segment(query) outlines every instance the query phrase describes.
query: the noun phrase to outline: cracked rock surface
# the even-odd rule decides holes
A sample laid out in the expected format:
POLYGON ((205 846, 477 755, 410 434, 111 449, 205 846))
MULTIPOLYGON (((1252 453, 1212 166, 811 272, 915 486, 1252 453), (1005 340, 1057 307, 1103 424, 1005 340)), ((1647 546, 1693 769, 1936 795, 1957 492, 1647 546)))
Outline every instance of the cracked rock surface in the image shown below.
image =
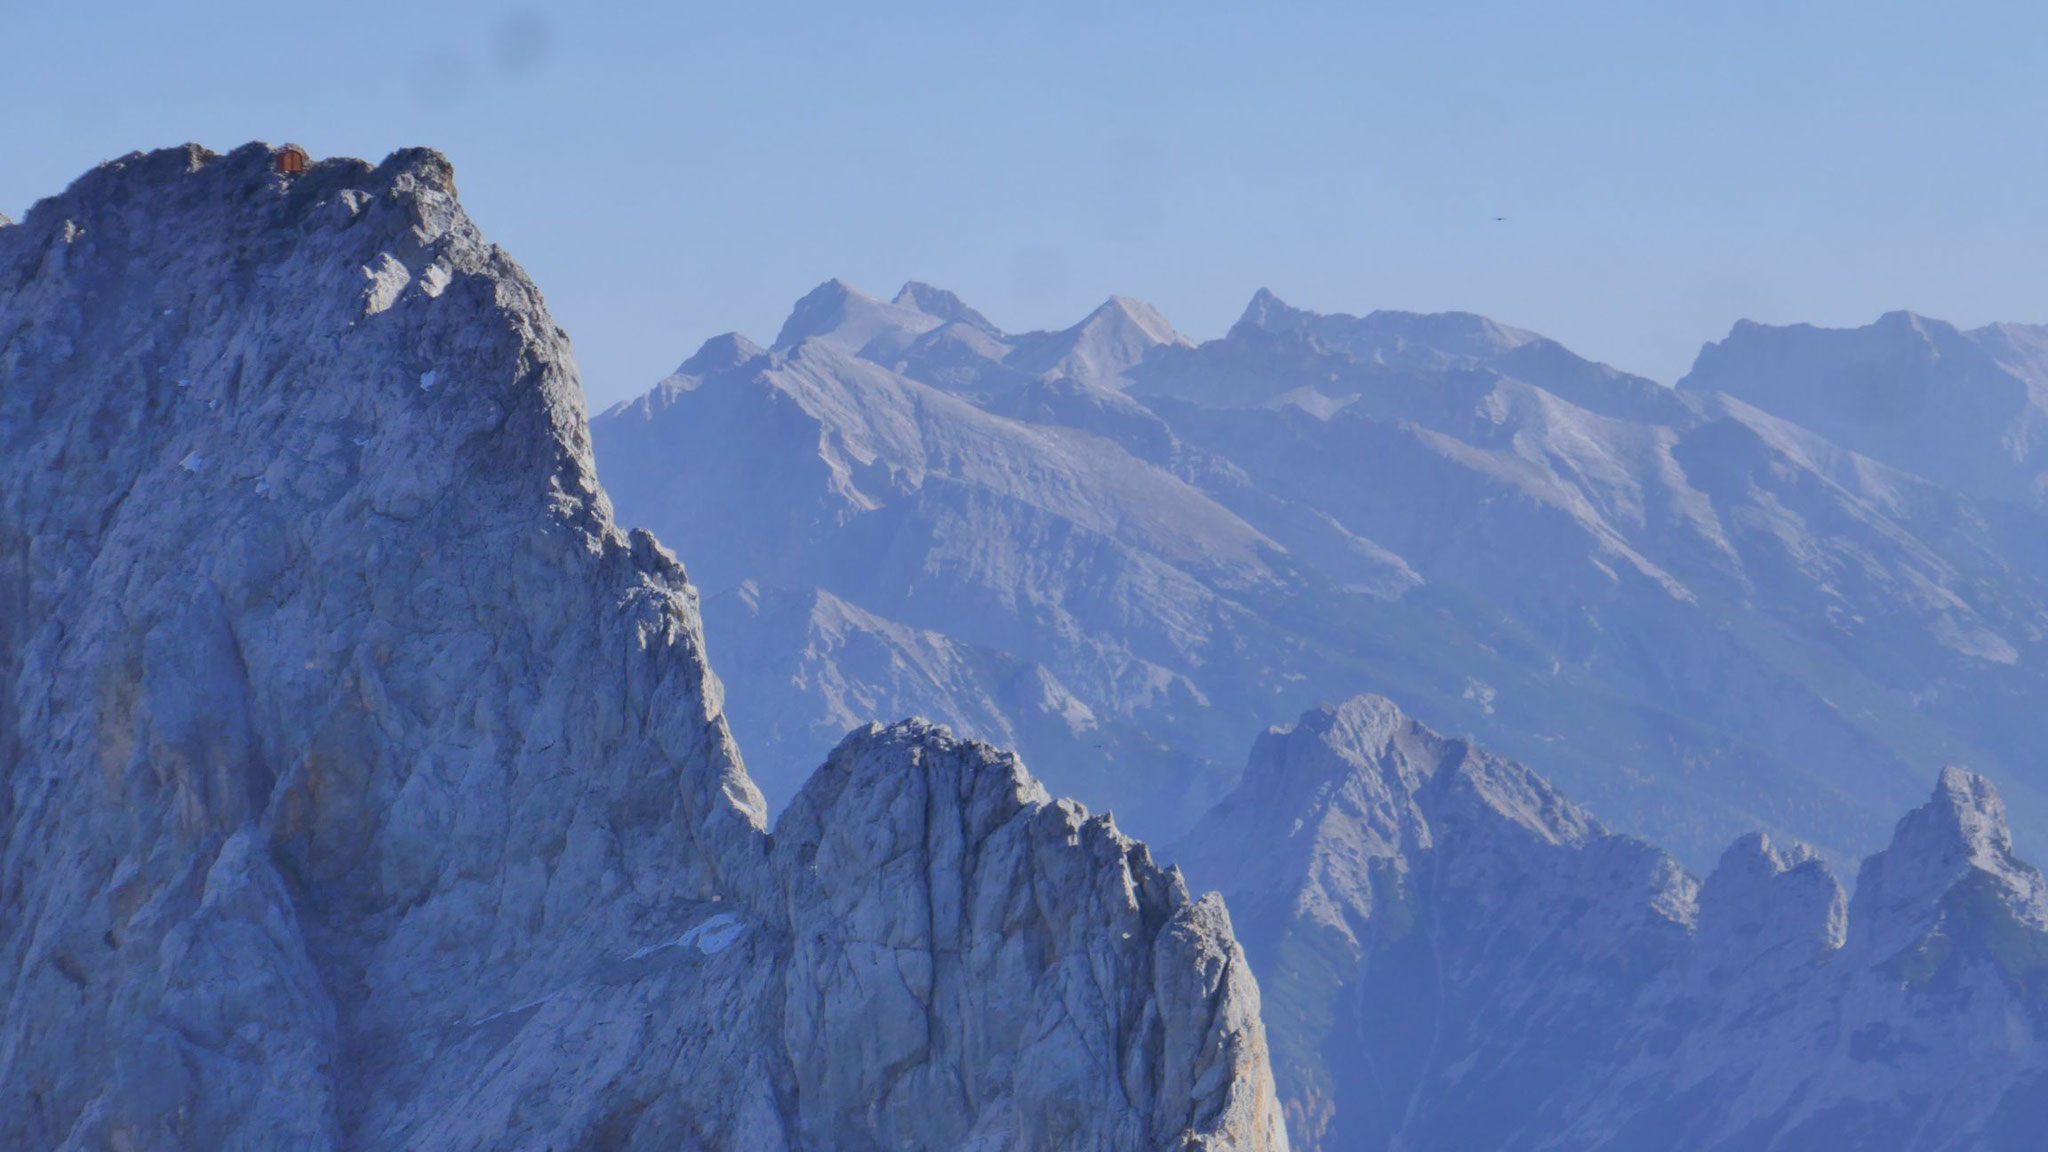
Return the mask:
POLYGON ((730 737, 684 569, 650 535, 620 532, 596 480, 569 345, 524 273, 461 212, 447 161, 421 149, 275 176, 270 148, 252 144, 224 156, 187 146, 103 164, 0 235, 0 1147, 71 1149, 879 1148, 926 1140, 982 1148, 1284 1148, 1253 984, 1219 903, 1198 900, 1106 822, 1049 799, 1013 758, 920 725, 856 733, 800 795, 777 837, 730 737))

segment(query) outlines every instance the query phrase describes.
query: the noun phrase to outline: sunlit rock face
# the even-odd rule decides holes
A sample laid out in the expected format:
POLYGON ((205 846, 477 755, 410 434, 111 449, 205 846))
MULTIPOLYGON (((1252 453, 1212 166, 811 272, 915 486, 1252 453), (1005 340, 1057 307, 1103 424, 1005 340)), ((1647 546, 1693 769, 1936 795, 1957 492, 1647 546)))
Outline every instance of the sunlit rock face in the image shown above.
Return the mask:
POLYGON ((568 342, 525 275, 462 214, 447 161, 425 150, 277 175, 271 149, 253 144, 222 157, 192 146, 111 161, 0 232, 0 1004, 0 1146, 68 1149, 879 1148, 926 1140, 983 1148, 1283 1148, 1255 990, 1219 903, 1197 900, 1111 825, 1049 798, 1012 757, 919 724, 856 734, 793 805, 789 831, 776 838, 730 735, 683 567, 647 533, 622 533, 596 480, 568 342))
POLYGON ((2040 1091, 2048 1072, 2048 884, 2013 853, 2002 804, 1984 777, 1948 769, 1930 800, 1899 821, 1891 845, 1864 862, 1853 899, 1812 849, 1753 834, 1734 843, 1702 884, 1651 844, 1610 833, 1528 769, 1424 728, 1379 697, 1314 710, 1257 742, 1242 784, 1176 850, 1194 880, 1224 889, 1261 982, 1281 1095, 1297 1148, 1711 1149, 2030 1148, 2048 1117, 2040 1091))

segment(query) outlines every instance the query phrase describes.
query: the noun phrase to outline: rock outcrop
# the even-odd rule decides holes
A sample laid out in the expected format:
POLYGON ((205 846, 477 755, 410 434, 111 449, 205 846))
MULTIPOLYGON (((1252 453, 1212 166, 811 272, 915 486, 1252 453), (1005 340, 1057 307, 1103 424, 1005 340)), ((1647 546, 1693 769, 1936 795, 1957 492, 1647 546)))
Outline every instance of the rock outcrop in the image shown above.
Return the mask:
POLYGON ((728 731, 684 569, 649 535, 619 531, 595 476, 569 347, 526 276, 461 213, 446 160, 424 150, 276 175, 270 149, 254 144, 222 157, 192 146, 111 161, 0 234, 0 1145, 42 1148, 877 1148, 926 1139, 984 1148, 1281 1148, 1255 992, 1219 904, 1199 900, 1105 823, 1047 799, 1012 758, 917 725, 855 736, 794 804, 788 830, 774 837, 728 731))
POLYGON ((2048 889, 2038 871, 2014 858, 1998 796, 1981 776, 1947 769, 1930 801, 1900 821, 1890 846, 1865 862, 1853 902, 1813 850, 1749 835, 1732 846, 1702 885, 1651 844, 1610 833, 1528 769, 1423 728, 1376 696, 1315 710, 1257 743, 1241 787, 1193 832, 1178 853, 1196 880, 1223 886, 1264 989, 1276 1073, 1297 1148, 1703 1149, 2034 1148, 2048 1111, 2040 1092, 2048 1073, 2048 889))
POLYGON ((855 1147, 870 1131, 880 1148, 1283 1147, 1253 986, 1219 897, 1192 899, 1178 875, 1155 866, 1145 848, 1072 802, 1053 803, 1014 759, 912 723, 851 735, 785 811, 776 834, 776 871, 786 891, 793 941, 782 1037, 794 1060, 801 1133, 810 1147, 855 1147))

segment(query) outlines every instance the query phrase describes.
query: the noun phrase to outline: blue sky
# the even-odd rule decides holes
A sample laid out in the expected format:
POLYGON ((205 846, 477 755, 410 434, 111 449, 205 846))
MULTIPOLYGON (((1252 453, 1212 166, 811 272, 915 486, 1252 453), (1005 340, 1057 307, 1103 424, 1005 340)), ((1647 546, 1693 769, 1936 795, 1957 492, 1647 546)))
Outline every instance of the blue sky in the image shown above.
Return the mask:
POLYGON ((734 328, 768 340, 795 297, 832 275, 885 295, 909 277, 949 286, 1010 329, 1067 325, 1113 291, 1152 301, 1192 337, 1221 335, 1259 285, 1319 311, 1468 309, 1557 337, 1585 354, 1671 381, 1737 318, 1853 325, 1900 306, 1968 324, 2048 316, 2048 6, 2016 3, 1380 3, 670 4, 351 3, 347 5, 0 3, 0 210, 14 216, 103 158, 192 139, 221 150, 256 137, 371 158, 417 143, 449 153, 470 213, 536 277, 572 338, 595 404, 640 392, 712 334, 734 328))

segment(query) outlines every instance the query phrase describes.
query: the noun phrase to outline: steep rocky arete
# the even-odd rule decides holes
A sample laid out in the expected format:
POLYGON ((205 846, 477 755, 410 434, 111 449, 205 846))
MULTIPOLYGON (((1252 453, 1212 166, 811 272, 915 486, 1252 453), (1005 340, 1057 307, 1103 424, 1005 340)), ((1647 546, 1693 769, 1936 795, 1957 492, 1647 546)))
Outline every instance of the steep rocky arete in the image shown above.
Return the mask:
POLYGON ((776 836, 730 737, 683 568, 646 533, 622 534, 596 481, 569 345, 532 284, 460 211, 447 162, 426 150, 274 173, 272 150, 252 144, 222 157, 192 146, 107 163, 0 234, 0 1146, 62 1149, 789 1148, 1284 1148, 1254 988, 1225 916, 1108 823, 1048 797, 1013 758, 920 724, 855 733, 795 798, 776 836))

